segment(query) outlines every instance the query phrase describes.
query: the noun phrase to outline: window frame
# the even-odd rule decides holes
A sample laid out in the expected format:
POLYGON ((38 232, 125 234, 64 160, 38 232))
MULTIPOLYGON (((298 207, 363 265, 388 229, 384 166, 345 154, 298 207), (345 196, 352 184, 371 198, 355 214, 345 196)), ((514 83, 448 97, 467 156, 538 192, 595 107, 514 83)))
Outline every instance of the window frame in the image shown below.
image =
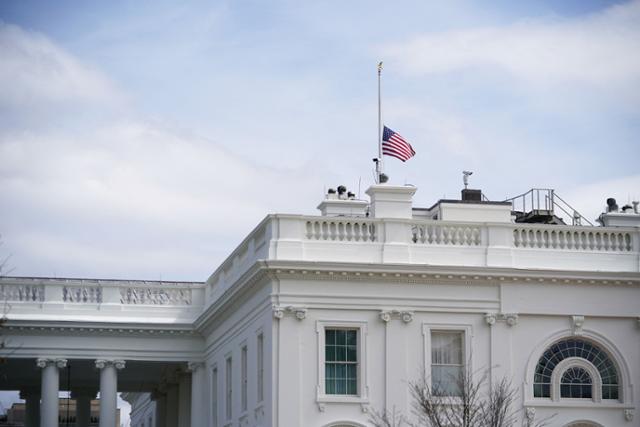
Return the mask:
POLYGON ((367 322, 363 321, 341 320, 343 321, 327 320, 317 320, 316 325, 318 364, 317 390, 316 403, 329 403, 333 402, 352 403, 369 403, 369 390, 367 372, 367 322), (325 388, 325 329, 348 329, 357 331, 357 394, 353 395, 327 394, 325 388))
POLYGON ((248 384, 249 380, 248 365, 248 361, 249 355, 248 346, 247 342, 243 342, 240 347, 240 413, 242 415, 248 411, 248 384))
MULTIPOLYGON (((430 388, 433 384, 433 380, 431 376, 432 369, 431 342, 431 332, 457 332, 463 334, 462 340, 463 350, 463 365, 462 369, 465 374, 473 371, 473 363, 471 351, 473 335, 473 328, 471 324, 432 323, 422 323, 423 345, 423 356, 424 364, 423 368, 425 373, 430 382, 430 388)), ((440 397, 447 399, 454 399, 459 396, 451 396, 445 395, 440 397)))
POLYGON ((256 378, 256 401, 259 406, 264 400, 264 389, 265 355, 265 335, 262 329, 256 331, 256 378))
POLYGON ((219 417, 219 394, 219 371, 218 366, 215 362, 211 367, 211 389, 212 393, 211 398, 211 411, 212 427, 218 427, 219 423, 218 421, 219 417))
POLYGON ((225 405, 224 418, 226 422, 231 421, 233 418, 233 355, 230 353, 224 357, 225 363, 224 391, 224 399, 225 405))

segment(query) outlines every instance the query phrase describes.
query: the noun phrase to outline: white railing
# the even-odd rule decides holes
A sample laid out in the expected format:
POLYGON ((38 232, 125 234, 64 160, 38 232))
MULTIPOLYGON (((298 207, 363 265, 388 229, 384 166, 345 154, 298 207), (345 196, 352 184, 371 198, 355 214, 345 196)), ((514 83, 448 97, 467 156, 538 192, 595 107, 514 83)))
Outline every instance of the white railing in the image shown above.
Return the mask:
POLYGON ((376 225, 373 221, 354 218, 322 218, 306 221, 306 239, 310 240, 331 241, 364 242, 369 242, 376 241, 376 225))
POLYGON ((187 306, 192 305, 192 294, 190 289, 172 289, 143 287, 128 287, 124 288, 120 288, 120 303, 124 305, 151 305, 174 306, 187 306))
POLYGON ((44 301, 44 289, 42 285, 18 284, 0 284, 0 301, 17 302, 40 302, 44 301))
POLYGON ((624 252, 630 252, 634 250, 632 243, 632 236, 630 232, 623 232, 608 230, 603 230, 596 228, 577 228, 563 229, 559 227, 552 229, 548 227, 522 226, 516 226, 513 232, 514 238, 514 246, 517 248, 534 248, 549 249, 595 251, 624 252))
POLYGON ((62 292, 62 300, 66 303, 95 303, 97 304, 102 303, 102 291, 101 287, 91 286, 64 286, 62 292))
POLYGON ((431 224, 418 223, 412 225, 412 242, 419 244, 444 245, 477 246, 481 245, 481 232, 480 227, 467 225, 453 225, 431 224))

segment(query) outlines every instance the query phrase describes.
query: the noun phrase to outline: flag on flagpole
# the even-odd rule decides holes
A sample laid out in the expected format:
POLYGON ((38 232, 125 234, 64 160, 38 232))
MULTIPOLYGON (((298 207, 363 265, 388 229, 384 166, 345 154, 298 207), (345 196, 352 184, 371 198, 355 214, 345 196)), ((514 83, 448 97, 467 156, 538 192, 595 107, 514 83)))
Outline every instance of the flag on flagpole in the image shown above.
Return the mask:
POLYGON ((416 154, 411 145, 400 135, 384 125, 382 143, 382 154, 395 157, 404 162, 412 157, 416 154))

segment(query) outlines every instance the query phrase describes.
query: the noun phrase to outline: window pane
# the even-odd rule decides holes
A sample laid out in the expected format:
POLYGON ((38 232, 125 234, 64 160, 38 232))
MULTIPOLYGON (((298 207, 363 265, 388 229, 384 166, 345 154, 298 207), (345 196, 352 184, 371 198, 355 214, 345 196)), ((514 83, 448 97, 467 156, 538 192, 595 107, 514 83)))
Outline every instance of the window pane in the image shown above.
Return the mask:
POLYGON ((441 364, 463 364, 462 355, 462 333, 458 332, 432 332, 431 336, 432 356, 432 363, 441 364))
POLYGON ((432 390, 434 394, 454 396, 462 394, 460 389, 463 378, 464 366, 463 357, 463 333, 458 331, 451 332, 437 331, 431 331, 432 377, 432 390))
POLYGON ((331 345, 327 345, 325 349, 325 360, 328 361, 335 361, 336 359, 336 355, 335 346, 331 345))
POLYGON ((461 393, 462 371, 463 367, 445 366, 432 366, 432 390, 435 395, 444 396, 459 396, 461 393))
POLYGON ((354 346, 348 346, 347 349, 346 360, 352 362, 356 362, 357 360, 357 348, 354 346))
POLYGON ((325 393, 328 394, 348 395, 346 394, 357 395, 358 370, 358 364, 357 329, 325 329, 325 393))
POLYGON ((328 329, 326 330, 325 331, 325 344, 330 345, 334 345, 335 343, 335 330, 328 329))
POLYGON ((346 344, 348 345, 355 346, 357 345, 357 335, 355 330, 350 330, 345 332, 347 332, 347 340, 346 344))

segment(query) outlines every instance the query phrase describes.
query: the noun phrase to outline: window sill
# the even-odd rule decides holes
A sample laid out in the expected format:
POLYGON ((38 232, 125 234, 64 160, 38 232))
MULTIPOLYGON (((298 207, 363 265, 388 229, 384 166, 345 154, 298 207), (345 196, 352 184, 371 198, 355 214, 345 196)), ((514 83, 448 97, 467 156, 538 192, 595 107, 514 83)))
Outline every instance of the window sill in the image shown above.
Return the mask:
POLYGON ((595 402, 591 399, 577 400, 579 399, 567 399, 559 401, 551 401, 550 399, 540 398, 541 399, 528 400, 524 402, 524 407, 542 407, 565 408, 599 408, 622 409, 634 409, 633 404, 627 404, 617 401, 604 400, 600 402, 595 402))
POLYGON ((316 402, 318 406, 319 412, 324 412, 327 404, 351 404, 360 405, 363 412, 366 412, 369 404, 369 397, 346 395, 321 395, 316 398, 316 402))

